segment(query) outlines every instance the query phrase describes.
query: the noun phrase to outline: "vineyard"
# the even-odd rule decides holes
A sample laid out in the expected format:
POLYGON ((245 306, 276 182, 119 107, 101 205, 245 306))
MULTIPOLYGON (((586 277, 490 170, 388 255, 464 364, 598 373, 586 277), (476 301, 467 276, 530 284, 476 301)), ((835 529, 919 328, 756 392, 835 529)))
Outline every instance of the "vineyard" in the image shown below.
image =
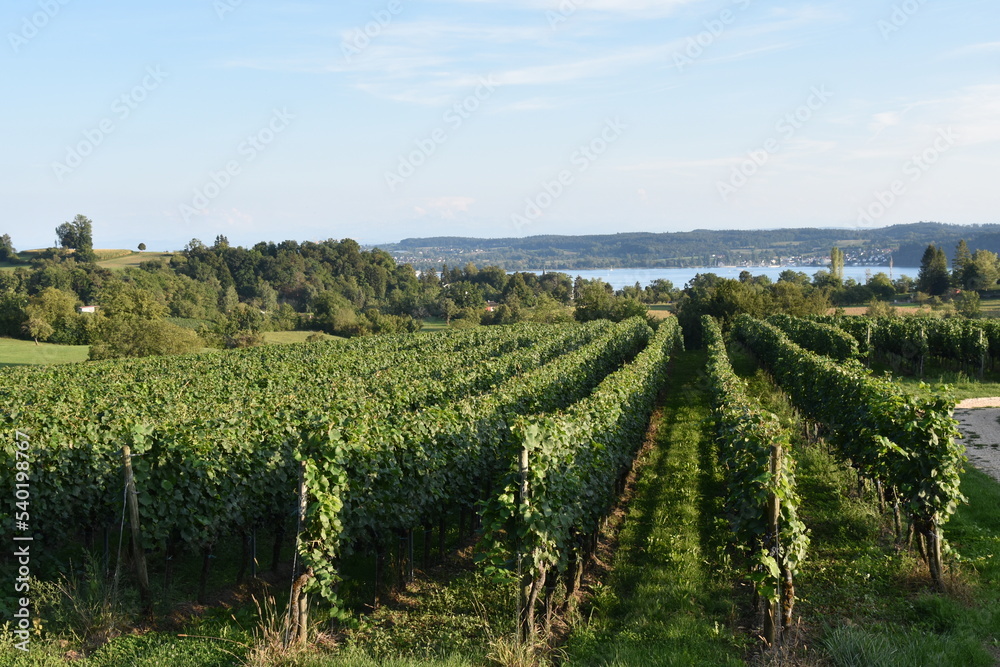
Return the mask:
MULTIPOLYGON (((517 418, 569 409, 565 424, 581 424, 593 439, 613 432, 615 451, 601 449, 586 480, 604 499, 564 527, 576 534, 590 534, 642 433, 670 351, 679 338, 672 321, 655 333, 640 319, 614 324, 603 321, 583 326, 516 325, 418 337, 380 337, 345 343, 318 343, 174 360, 147 360, 10 372, 3 379, 8 456, 15 457, 16 432, 28 434, 35 445, 31 465, 32 506, 5 506, 4 523, 26 519, 36 540, 52 550, 73 539, 89 545, 121 524, 123 463, 137 491, 137 534, 144 554, 169 576, 177 554, 197 554, 204 561, 197 596, 202 600, 214 550, 227 539, 244 544, 240 576, 255 563, 256 531, 266 525, 276 527, 273 551, 277 560, 286 527, 297 534, 294 619, 303 619, 294 629, 304 640, 306 595, 315 592, 332 618, 342 617, 339 562, 357 552, 372 551, 380 561, 403 538, 412 550, 413 531, 437 528, 457 512, 463 521, 505 492, 507 471, 519 463, 524 430, 517 418), (628 410, 609 422, 612 413, 592 414, 613 401, 628 410)), ((546 486, 531 487, 531 503, 545 503, 546 486)), ((3 468, 5 488, 15 488, 15 467, 3 468)), ((562 560, 577 548, 562 543, 562 560)), ((149 596, 144 574, 139 576, 144 598, 149 596)), ((569 455, 594 457, 582 449, 569 455)))
POLYGON ((0 470, 4 489, 30 488, 30 498, 7 494, 0 519, 47 554, 92 553, 105 577, 124 573, 150 615, 160 589, 175 585, 206 605, 213 569, 234 572, 233 586, 257 578, 267 565, 284 579, 280 640, 286 646, 308 644, 319 633, 357 626, 360 614, 373 613, 415 581, 417 571, 472 543, 477 570, 515 601, 514 634, 525 645, 551 642, 553 617, 576 607, 619 506, 632 487, 634 467, 662 393, 675 390, 669 369, 678 356, 699 361, 711 429, 701 463, 717 473, 719 505, 714 520, 724 535, 724 576, 752 591, 744 632, 773 648, 792 642, 797 630, 797 596, 815 594, 806 586, 816 547, 807 490, 799 487, 803 455, 812 461, 820 449, 855 479, 860 493, 871 494, 891 524, 895 550, 914 545, 933 589, 945 593, 957 555, 948 538, 948 523, 966 500, 960 487, 965 459, 947 395, 914 395, 863 365, 879 354, 911 360, 944 359, 984 371, 993 366, 995 332, 989 325, 904 323, 858 318, 737 317, 728 335, 707 315, 701 322, 705 352, 685 352, 676 318, 665 318, 654 331, 644 319, 567 325, 526 324, 265 347, 226 353, 8 370, 0 375, 6 455, 11 464, 0 470), (792 412, 776 414, 736 365, 756 366, 792 412))

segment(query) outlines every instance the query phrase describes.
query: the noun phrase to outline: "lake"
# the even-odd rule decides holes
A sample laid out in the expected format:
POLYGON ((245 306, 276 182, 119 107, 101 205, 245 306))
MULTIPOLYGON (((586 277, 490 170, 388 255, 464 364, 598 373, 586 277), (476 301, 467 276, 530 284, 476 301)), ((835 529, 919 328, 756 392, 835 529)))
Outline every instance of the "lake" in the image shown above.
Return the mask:
MULTIPOLYGON (((721 277, 737 279, 742 271, 748 270, 754 275, 766 275, 775 281, 782 272, 789 269, 804 272, 811 277, 820 270, 829 270, 822 267, 802 266, 804 267, 725 267, 703 268, 676 268, 567 270, 562 272, 587 279, 599 278, 610 284, 616 290, 639 282, 643 287, 658 279, 670 280, 676 288, 682 288, 698 274, 713 273, 721 277)), ((913 267, 862 266, 844 266, 844 279, 853 278, 860 283, 865 283, 868 276, 883 272, 895 279, 905 275, 916 280, 919 268, 913 267)), ((531 270, 526 272, 541 273, 541 270, 531 270)))

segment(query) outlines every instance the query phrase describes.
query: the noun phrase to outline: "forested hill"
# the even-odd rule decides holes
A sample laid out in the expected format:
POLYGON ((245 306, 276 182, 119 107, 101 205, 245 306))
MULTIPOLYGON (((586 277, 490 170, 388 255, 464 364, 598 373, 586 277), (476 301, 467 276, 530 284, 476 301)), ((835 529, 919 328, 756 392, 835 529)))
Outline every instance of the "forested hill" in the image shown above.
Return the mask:
POLYGON ((845 229, 794 228, 771 230, 699 230, 669 233, 630 233, 572 236, 544 235, 521 238, 483 239, 460 237, 409 238, 394 244, 379 245, 399 261, 411 263, 417 268, 467 262, 497 265, 509 270, 533 268, 570 269, 613 267, 671 267, 729 265, 794 260, 800 263, 827 257, 832 246, 837 244, 846 250, 850 264, 887 264, 890 253, 897 266, 917 266, 927 245, 933 243, 944 247, 950 256, 957 242, 964 238, 971 248, 1000 252, 1000 224, 978 225, 951 225, 929 221, 881 228, 858 227, 845 229))

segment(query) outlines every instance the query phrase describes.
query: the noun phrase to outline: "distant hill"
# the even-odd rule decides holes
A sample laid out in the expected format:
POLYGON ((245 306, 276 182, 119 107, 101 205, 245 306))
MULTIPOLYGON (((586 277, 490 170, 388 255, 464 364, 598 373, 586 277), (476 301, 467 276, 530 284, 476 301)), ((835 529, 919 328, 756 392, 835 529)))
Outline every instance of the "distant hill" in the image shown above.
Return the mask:
POLYGON ((544 235, 521 238, 482 239, 462 237, 407 238, 397 243, 377 246, 393 255, 398 261, 411 263, 417 268, 473 262, 477 265, 493 264, 509 270, 546 268, 555 270, 615 267, 679 267, 778 263, 819 264, 835 244, 845 250, 847 264, 876 265, 888 263, 890 255, 897 266, 917 266, 928 243, 942 245, 950 258, 958 241, 964 238, 972 249, 985 249, 1000 253, 1000 224, 978 225, 952 225, 931 221, 880 228, 794 228, 770 230, 696 230, 688 232, 658 233, 641 232, 578 236, 544 235))

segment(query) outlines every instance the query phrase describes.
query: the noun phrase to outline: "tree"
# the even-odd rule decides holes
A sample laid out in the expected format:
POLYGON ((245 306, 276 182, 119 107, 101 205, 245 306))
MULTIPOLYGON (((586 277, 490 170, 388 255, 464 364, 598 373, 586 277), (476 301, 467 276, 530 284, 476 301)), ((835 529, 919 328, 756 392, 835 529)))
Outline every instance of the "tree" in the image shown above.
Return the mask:
POLYGON ((451 320, 460 310, 456 303, 450 298, 443 296, 438 300, 437 309, 441 316, 444 317, 446 326, 450 326, 451 320))
POLYGON ((237 303, 236 307, 231 310, 217 326, 215 333, 221 337, 222 343, 226 348, 244 348, 262 344, 264 339, 261 333, 266 317, 258 307, 244 303, 237 303))
POLYGON ((54 333, 54 329, 47 321, 35 316, 30 316, 25 322, 23 326, 24 332, 32 338, 37 346, 40 340, 46 340, 54 333))
POLYGON ((784 269, 779 275, 778 282, 787 282, 804 286, 811 284, 808 275, 804 272, 791 269, 784 269))
POLYGON ((665 303, 673 300, 675 296, 675 290, 672 282, 665 279, 656 279, 646 286, 645 291, 645 299, 647 303, 665 303))
POLYGON ((794 316, 823 315, 829 310, 830 302, 827 290, 813 288, 806 282, 805 284, 786 280, 780 280, 770 288, 774 303, 775 312, 783 312, 794 316))
POLYGON ((965 240, 961 239, 957 245, 952 264, 952 276, 953 284, 958 287, 967 288, 966 279, 966 272, 972 261, 972 254, 965 240))
POLYGON ((870 278, 866 284, 876 298, 880 300, 887 301, 893 298, 896 292, 895 287, 889 277, 883 272, 879 272, 870 278))
POLYGON ((328 290, 320 293, 313 299, 311 304, 314 314, 313 322, 326 333, 339 336, 348 337, 365 333, 365 324, 352 303, 340 293, 332 290, 328 290))
POLYGON ((871 317, 892 317, 896 315, 895 308, 887 302, 876 299, 872 299, 867 305, 866 316, 871 317))
POLYGON ((0 238, 0 261, 9 262, 16 259, 16 251, 13 246, 11 237, 7 234, 3 234, 0 238))
POLYGON ((964 284, 967 290, 981 291, 993 289, 1000 278, 1000 261, 996 253, 985 250, 977 250, 966 264, 964 272, 964 284))
POLYGON ((139 243, 138 246, 138 250, 141 252, 146 250, 147 248, 146 244, 144 243, 139 243))
POLYGON ((835 290, 841 288, 843 284, 841 279, 835 276, 831 272, 824 270, 819 270, 814 274, 812 282, 813 286, 822 288, 825 287, 835 290))
POLYGON ((954 301, 956 309, 959 313, 968 318, 973 318, 978 317, 981 313, 981 304, 979 295, 976 291, 967 291, 962 292, 954 301))
POLYGON ((929 243, 923 255, 917 281, 917 290, 933 296, 939 296, 946 292, 950 283, 950 277, 947 267, 947 259, 943 249, 929 243))
POLYGON ((199 351, 205 344, 195 332, 163 320, 144 320, 135 318, 119 317, 110 318, 99 313, 90 325, 92 342, 89 354, 91 360, 127 357, 139 357, 190 353, 199 351))
POLYGON ((233 285, 229 285, 222 293, 219 300, 219 309, 222 313, 227 314, 233 310, 239 303, 238 293, 233 285))
POLYGON ((534 295, 531 289, 527 286, 523 273, 515 273, 506 283, 500 299, 504 303, 528 306, 534 305, 534 295))
POLYGON ((78 260, 84 262, 94 261, 92 230, 92 220, 81 214, 77 214, 73 221, 64 223, 56 228, 57 240, 61 247, 75 249, 78 260))
POLYGON ((85 333, 82 327, 81 317, 76 311, 78 299, 75 293, 51 287, 47 287, 37 295, 30 298, 25 310, 27 318, 24 329, 38 344, 39 340, 65 344, 75 344, 84 342, 85 333))
POLYGON ((571 309, 547 294, 542 293, 538 298, 536 306, 527 313, 526 318, 530 321, 541 322, 551 324, 569 322, 573 321, 573 315, 571 309))
POLYGON ((904 275, 892 282, 897 294, 907 294, 914 290, 915 282, 910 276, 904 275))
POLYGON ((609 290, 609 286, 601 280, 594 280, 585 285, 580 296, 576 301, 575 320, 583 322, 599 319, 608 319, 614 321, 620 321, 635 316, 645 316, 647 312, 647 307, 634 298, 630 298, 617 296, 609 290))
POLYGON ((127 319, 154 320, 167 316, 167 307, 159 301, 151 290, 144 289, 137 285, 120 281, 115 281, 104 286, 97 295, 97 302, 101 307, 101 311, 106 317, 127 319))
POLYGON ((831 251, 831 274, 836 280, 841 281, 843 280, 844 259, 844 253, 836 246, 834 246, 831 251))

